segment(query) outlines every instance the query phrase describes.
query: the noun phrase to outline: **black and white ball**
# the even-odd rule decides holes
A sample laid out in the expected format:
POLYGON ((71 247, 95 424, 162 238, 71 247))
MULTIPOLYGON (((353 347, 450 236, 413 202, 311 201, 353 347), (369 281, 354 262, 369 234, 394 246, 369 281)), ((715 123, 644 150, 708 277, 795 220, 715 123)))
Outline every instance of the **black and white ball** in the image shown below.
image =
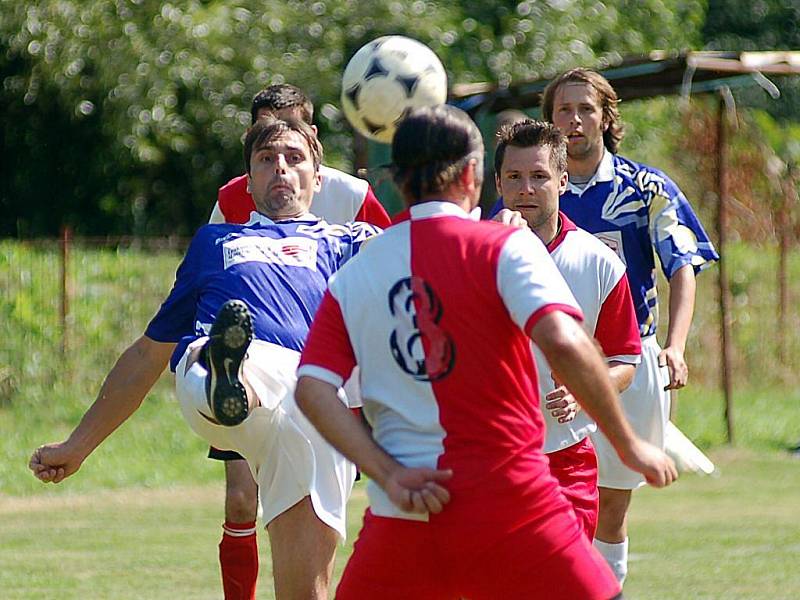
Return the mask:
POLYGON ((341 100, 346 117, 355 129, 368 138, 385 143, 391 143, 397 121, 410 109, 441 104, 447 99, 447 77, 444 67, 434 52, 423 43, 404 36, 384 36, 371 41, 358 50, 349 62, 343 74, 341 100))

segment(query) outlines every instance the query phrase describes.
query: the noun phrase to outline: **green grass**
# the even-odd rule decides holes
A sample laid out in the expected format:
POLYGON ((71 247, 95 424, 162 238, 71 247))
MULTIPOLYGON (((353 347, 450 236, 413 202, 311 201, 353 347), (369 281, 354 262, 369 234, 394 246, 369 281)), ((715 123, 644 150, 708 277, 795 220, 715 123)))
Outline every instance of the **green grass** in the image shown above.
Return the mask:
MULTIPOLYGON (((152 600, 182 598, 210 599, 221 597, 216 554, 220 532, 222 492, 219 486, 136 489, 64 494, 60 497, 0 498, 0 587, 4 599, 59 599, 113 598, 119 600, 146 598, 152 600)), ((643 600, 794 599, 800 590, 800 571, 795 567, 800 556, 800 521, 797 517, 797 491, 800 487, 800 460, 776 453, 720 450, 711 454, 723 474, 718 478, 687 476, 666 490, 643 489, 635 495, 631 515, 630 575, 626 584, 626 598, 643 600)), ((336 581, 351 548, 365 503, 362 484, 358 484, 349 507, 349 544, 337 552, 336 581)), ((260 534, 261 564, 259 599, 273 598, 266 534, 260 534)))
MULTIPOLYGON (((204 458, 207 446, 184 425, 173 396, 171 376, 165 375, 137 413, 88 459, 81 470, 61 486, 43 486, 26 471, 27 458, 38 444, 64 439, 93 400, 103 377, 123 349, 141 333, 171 285, 180 254, 74 248, 71 260, 71 312, 68 328, 68 352, 62 356, 58 311, 59 269, 56 247, 0 241, 0 451, 0 598, 221 598, 216 552, 222 518, 222 466, 204 458)), ((723 472, 720 478, 685 477, 669 490, 643 490, 635 495, 631 517, 631 571, 625 597, 637 599, 794 598, 800 596, 800 576, 796 567, 800 552, 797 499, 800 460, 790 458, 784 449, 800 440, 800 381, 794 367, 800 358, 800 340, 788 330, 788 360, 783 364, 778 360, 775 271, 776 255, 770 249, 733 245, 728 256, 733 281, 735 338, 734 409, 738 450, 726 450, 722 394, 718 391, 719 343, 714 270, 699 277, 697 316, 687 354, 691 369, 690 386, 679 394, 675 420, 683 431, 711 454, 723 472)), ((262 534, 261 598, 271 598, 266 536, 262 534)), ((351 504, 350 529, 357 528, 365 500, 360 487, 351 504)), ((800 255, 794 254, 790 263, 791 282, 800 280, 800 255)), ((798 292, 791 291, 790 322, 798 321, 798 292)), ((339 552, 339 569, 349 553, 349 546, 339 552)))

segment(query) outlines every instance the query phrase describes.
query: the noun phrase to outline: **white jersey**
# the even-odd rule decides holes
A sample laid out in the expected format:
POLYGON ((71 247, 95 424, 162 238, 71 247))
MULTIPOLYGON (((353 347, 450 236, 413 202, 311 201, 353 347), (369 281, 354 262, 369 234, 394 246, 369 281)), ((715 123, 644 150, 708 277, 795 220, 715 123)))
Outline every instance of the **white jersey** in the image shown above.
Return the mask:
MULTIPOLYGON (((639 364, 641 350, 636 317, 627 280, 625 266, 615 253, 594 236, 576 226, 561 213, 561 233, 547 246, 552 258, 579 304, 584 316, 583 324, 588 334, 596 338, 602 348, 607 360, 633 364, 639 364)), ((542 412, 546 421, 546 436, 543 450, 548 453, 560 450, 579 442, 596 430, 596 425, 584 411, 579 411, 573 421, 563 424, 559 423, 545 407, 545 396, 556 387, 552 378, 550 368, 542 352, 534 345, 535 361, 539 370, 539 388, 542 412)))

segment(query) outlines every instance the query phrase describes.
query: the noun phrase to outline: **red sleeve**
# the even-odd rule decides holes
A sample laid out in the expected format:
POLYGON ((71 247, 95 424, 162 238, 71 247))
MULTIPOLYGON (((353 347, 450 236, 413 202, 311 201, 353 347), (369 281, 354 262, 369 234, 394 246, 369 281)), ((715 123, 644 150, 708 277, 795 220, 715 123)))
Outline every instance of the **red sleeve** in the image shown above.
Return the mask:
POLYGON ((250 218, 250 213, 255 210, 255 205, 251 195, 247 190, 247 176, 243 175, 231 180, 218 190, 218 204, 226 223, 244 224, 248 222, 250 218))
POLYGON ((371 187, 372 186, 368 186, 364 200, 358 212, 355 217, 355 220, 365 222, 385 229, 391 225, 391 221, 387 213, 375 195, 371 187))
POLYGON ((598 341, 607 357, 641 354, 641 343, 635 311, 629 287, 627 275, 623 275, 614 288, 603 303, 598 317, 594 336, 598 341))
POLYGON ((300 370, 312 374, 303 367, 320 367, 341 377, 343 382, 349 378, 356 364, 356 360, 340 307, 330 291, 326 291, 319 308, 313 320, 300 362, 300 370))

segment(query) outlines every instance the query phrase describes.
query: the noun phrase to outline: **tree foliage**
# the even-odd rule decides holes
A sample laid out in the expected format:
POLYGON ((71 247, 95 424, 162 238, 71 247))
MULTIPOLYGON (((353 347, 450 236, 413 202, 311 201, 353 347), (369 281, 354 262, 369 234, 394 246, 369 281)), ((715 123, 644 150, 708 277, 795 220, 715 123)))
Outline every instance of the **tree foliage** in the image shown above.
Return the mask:
POLYGON ((507 84, 580 64, 600 65, 626 54, 697 46, 705 13, 704 0, 628 0, 464 1, 459 3, 425 0, 190 0, 183 2, 148 0, 0 0, 3 18, 0 22, 0 108, 6 116, 1 140, 6 175, 0 185, 0 235, 52 235, 62 223, 72 224, 79 233, 190 233, 208 216, 218 185, 241 172, 241 137, 249 121, 249 104, 254 92, 271 83, 287 81, 305 88, 317 105, 317 122, 331 163, 346 166, 352 137, 337 108, 340 75, 349 57, 366 41, 383 34, 406 34, 429 44, 443 59, 452 82, 488 80, 507 84))

